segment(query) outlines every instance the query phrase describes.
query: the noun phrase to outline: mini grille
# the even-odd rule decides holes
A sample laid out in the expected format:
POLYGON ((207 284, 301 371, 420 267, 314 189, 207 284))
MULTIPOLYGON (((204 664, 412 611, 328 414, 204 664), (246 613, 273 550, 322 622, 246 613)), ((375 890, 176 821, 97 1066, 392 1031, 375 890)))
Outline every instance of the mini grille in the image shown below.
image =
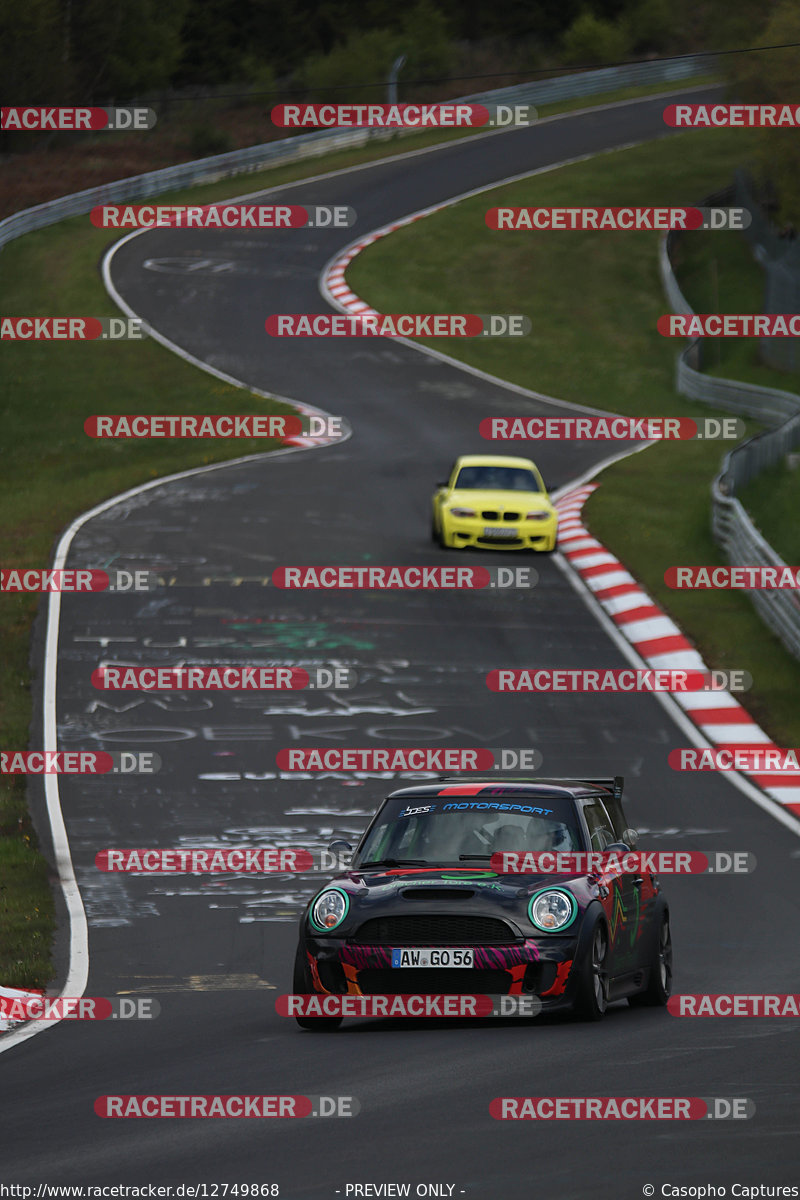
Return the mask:
POLYGON ((374 918, 366 922, 358 929, 353 940, 360 943, 380 945, 442 946, 451 945, 498 945, 514 943, 517 939, 504 921, 495 918, 464 915, 436 915, 403 915, 374 918))
POLYGON ((474 896, 475 892, 472 888, 422 887, 418 888, 405 888, 402 893, 404 898, 413 901, 423 901, 429 903, 434 900, 459 901, 466 900, 474 896))

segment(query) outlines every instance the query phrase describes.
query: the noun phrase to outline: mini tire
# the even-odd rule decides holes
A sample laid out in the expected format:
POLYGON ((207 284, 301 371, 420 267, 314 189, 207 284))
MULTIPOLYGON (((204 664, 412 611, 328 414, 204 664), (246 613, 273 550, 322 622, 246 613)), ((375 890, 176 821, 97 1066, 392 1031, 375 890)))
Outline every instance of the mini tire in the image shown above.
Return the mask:
POLYGON ((631 1007, 665 1007, 672 992, 672 944, 669 913, 668 907, 664 903, 655 914, 654 944, 647 987, 642 991, 628 997, 628 1002, 631 1007))
POLYGON ((582 1021, 600 1021, 604 1016, 608 1006, 608 961, 610 944, 607 926, 602 911, 598 908, 594 915, 590 915, 581 937, 577 956, 579 960, 577 986, 573 1009, 575 1016, 582 1021))
MULTIPOLYGON (((304 947, 302 941, 298 946, 295 960, 293 976, 293 992, 300 994, 311 994, 314 990, 310 982, 304 947)), ((307 1017, 295 1016, 295 1020, 301 1028, 317 1032, 330 1031, 337 1029, 341 1025, 343 1017, 307 1017)))

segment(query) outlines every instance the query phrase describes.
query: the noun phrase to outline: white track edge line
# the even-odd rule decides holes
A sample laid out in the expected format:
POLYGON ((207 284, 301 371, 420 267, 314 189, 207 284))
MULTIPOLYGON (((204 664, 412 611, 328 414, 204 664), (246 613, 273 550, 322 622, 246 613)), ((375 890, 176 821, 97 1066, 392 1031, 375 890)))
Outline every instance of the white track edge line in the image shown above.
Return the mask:
MULTIPOLYGON (((83 995, 88 981, 89 960, 87 920, 76 878, 63 816, 57 775, 44 775, 46 808, 53 844, 54 862, 69 921, 69 966, 59 997, 79 997, 83 995)), ((313 447, 284 447, 185 470, 138 485, 99 504, 75 518, 59 538, 52 565, 57 568, 65 563, 73 538, 86 522, 133 496, 187 477, 272 457, 304 452, 308 449, 325 449, 325 444, 313 447)), ((60 593, 50 592, 48 599, 47 622, 45 639, 43 693, 44 749, 57 749, 56 697, 57 675, 57 651, 61 602, 60 593)), ((301 411, 326 417, 331 415, 313 406, 255 388, 198 359, 156 331, 150 330, 151 338, 189 363, 227 383, 268 399, 277 399, 301 411)), ((18 1030, 0 1034, 0 1053, 58 1024, 60 1020, 33 1021, 18 1030)), ((109 263, 116 249, 132 235, 127 235, 107 251, 102 262, 102 278, 109 295, 128 317, 137 317, 136 313, 118 293, 110 278, 109 263)), ((351 428, 343 421, 343 436, 331 444, 337 445, 353 436, 351 428)))
MULTIPOLYGON (((327 277, 338 261, 369 237, 387 236, 397 227, 404 227, 414 220, 440 211, 459 201, 505 185, 593 158, 630 149, 657 139, 651 139, 646 143, 634 142, 591 154, 583 155, 528 172, 460 194, 448 200, 418 211, 365 235, 351 243, 330 260, 323 269, 319 283, 321 295, 334 307, 346 313, 347 308, 336 300, 327 288, 327 277)), ((648 666, 621 633, 568 559, 556 552, 553 559, 597 617, 600 624, 632 664, 643 667, 648 666)), ((407 338, 393 338, 423 353, 444 361, 503 388, 562 407, 593 413, 603 412, 537 393, 491 375, 407 338)), ((723 776, 776 820, 800 836, 800 824, 781 804, 737 772, 724 772, 723 776)), ((702 736, 671 695, 655 692, 656 696, 676 723, 698 748, 712 748, 712 744, 702 736)), ((555 500, 590 480, 615 462, 646 449, 655 443, 647 441, 640 445, 608 457, 570 483, 559 488, 551 494, 555 500)), ((627 571, 625 564, 620 562, 620 566, 627 571)), ((357 255, 351 253, 350 262, 357 255)))
MULTIPOLYGON (((82 996, 88 981, 88 929, 85 912, 75 876, 60 800, 57 776, 45 775, 46 807, 51 830, 55 864, 70 923, 70 956, 67 978, 59 996, 82 996)), ((104 502, 76 518, 60 538, 54 557, 54 565, 65 562, 73 538, 84 523, 125 499, 155 487, 189 476, 254 461, 259 458, 294 453, 318 446, 279 449, 179 472, 135 487, 104 502)), ((48 599, 43 691, 45 746, 57 747, 55 700, 57 675, 56 655, 51 655, 51 647, 57 648, 60 612, 60 593, 51 592, 48 599)), ((148 336, 186 361, 229 384, 265 398, 274 399, 321 416, 333 415, 311 406, 253 387, 198 359, 153 329, 148 322, 148 336)), ((452 139, 431 146, 312 176, 244 194, 229 201, 270 193, 438 150, 468 139, 452 139)), ((535 122, 541 124, 665 97, 691 90, 711 90, 719 84, 708 84, 693 88, 689 85, 668 91, 551 115, 535 122)), ((112 246, 102 259, 102 278, 107 291, 118 307, 130 317, 137 315, 118 293, 110 277, 110 261, 118 248, 133 237, 148 230, 133 231, 112 246)), ((56 1021, 31 1022, 20 1030, 0 1035, 0 1053, 60 1023, 56 1021)), ((598 411, 556 400, 498 380, 499 384, 535 398, 593 413, 598 411)), ((471 141, 514 130, 506 129, 472 135, 471 141)), ((432 350, 432 356, 438 356, 464 369, 465 365, 432 350)), ((352 429, 348 426, 336 444, 352 437, 352 429)), ((475 369, 473 373, 492 381, 496 378, 475 369)), ((605 463, 627 456, 624 452, 605 463)), ((574 161, 596 156, 588 155, 574 161)))

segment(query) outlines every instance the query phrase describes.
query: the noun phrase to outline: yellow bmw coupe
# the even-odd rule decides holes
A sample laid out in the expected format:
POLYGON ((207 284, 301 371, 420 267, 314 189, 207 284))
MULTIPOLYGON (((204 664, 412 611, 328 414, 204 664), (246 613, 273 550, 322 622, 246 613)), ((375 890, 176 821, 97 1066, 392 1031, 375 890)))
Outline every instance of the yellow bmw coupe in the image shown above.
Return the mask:
POLYGON ((447 482, 439 483, 433 497, 432 539, 443 548, 471 546, 501 549, 526 549, 549 552, 556 548, 558 515, 548 496, 541 474, 532 460, 524 458, 488 455, 466 455, 457 458, 447 482))

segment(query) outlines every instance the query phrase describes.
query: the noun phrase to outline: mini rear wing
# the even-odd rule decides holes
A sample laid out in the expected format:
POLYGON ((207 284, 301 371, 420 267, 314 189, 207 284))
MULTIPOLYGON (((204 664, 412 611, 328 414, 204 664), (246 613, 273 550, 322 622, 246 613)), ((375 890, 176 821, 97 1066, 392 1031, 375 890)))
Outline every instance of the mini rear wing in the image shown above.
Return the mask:
POLYGON ((624 786, 624 776, 616 776, 612 778, 601 778, 583 779, 577 782, 583 782, 606 788, 613 793, 615 799, 620 799, 622 795, 624 786))
MULTIPOLYGON (((473 778, 472 782, 489 783, 515 782, 520 783, 582 783, 602 787, 612 792, 615 799, 620 799, 622 795, 624 786, 624 777, 619 775, 614 777, 598 778, 565 778, 561 780, 550 780, 516 776, 518 777, 500 776, 496 779, 484 777, 473 778)), ((461 776, 439 775, 439 783, 465 783, 470 781, 468 776, 461 776)))

